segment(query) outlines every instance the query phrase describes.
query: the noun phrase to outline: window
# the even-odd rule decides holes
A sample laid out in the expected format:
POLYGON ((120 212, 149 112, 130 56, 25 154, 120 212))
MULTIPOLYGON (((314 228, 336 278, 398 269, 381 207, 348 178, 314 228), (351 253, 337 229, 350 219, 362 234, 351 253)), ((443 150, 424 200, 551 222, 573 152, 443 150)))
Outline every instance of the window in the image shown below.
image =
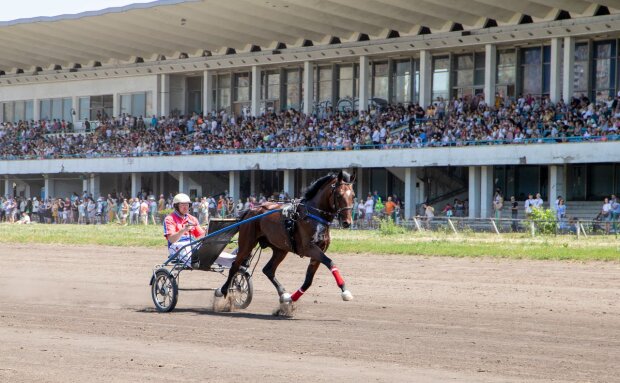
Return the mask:
POLYGON ((234 75, 235 81, 235 101, 250 101, 250 73, 238 73, 234 75))
MULTIPOLYGON (((48 99, 40 100, 40 118, 43 120, 51 120, 55 119, 68 121, 72 120, 72 98, 55 98, 53 99, 48 99)), ((111 116, 111 109, 110 114, 111 116)))
POLYGON ((516 73, 516 50, 507 50, 505 51, 498 51, 497 56, 496 85, 496 92, 499 98, 504 98, 508 97, 513 99, 516 95, 515 93, 516 73))
POLYGON ((96 120, 100 117, 105 119, 113 115, 113 95, 103 95, 99 96, 91 96, 89 101, 90 105, 90 111, 89 120, 96 120))
POLYGON ((388 62, 381 62, 379 63, 373 63, 373 81, 372 98, 377 98, 385 100, 388 100, 388 94, 389 88, 388 81, 389 83, 388 72, 388 62))
POLYGON ((583 94, 588 94, 588 80, 587 71, 589 58, 588 47, 588 43, 581 43, 575 44, 574 65, 574 84, 573 97, 579 97, 583 94))
POLYGON ((616 56, 616 42, 614 41, 595 42, 593 48, 594 53, 593 74, 593 95, 597 101, 604 101, 610 96, 615 96, 615 90, 616 56))
POLYGON ((411 60, 394 61, 393 92, 393 97, 392 102, 397 103, 406 103, 411 101, 411 84, 412 78, 411 73, 412 65, 411 60))
POLYGON ((217 76, 217 92, 218 108, 230 112, 231 104, 231 74, 221 74, 217 76))
POLYGON ((90 115, 90 97, 80 97, 79 100, 79 120, 83 121, 89 119, 90 115))
POLYGON ((338 95, 339 99, 346 98, 353 98, 353 80, 354 74, 352 65, 344 65, 339 67, 338 88, 338 95))
POLYGON ((478 53, 471 53, 455 56, 454 65, 455 67, 453 73, 454 78, 453 97, 463 97, 472 95, 483 92, 484 84, 485 58, 485 53, 480 52, 478 53))
POLYGON ((121 102, 121 108, 120 112, 137 117, 141 116, 144 117, 146 116, 146 92, 141 92, 139 93, 121 95, 120 104, 121 102))
POLYGON ((302 70, 299 68, 292 69, 286 69, 286 109, 292 108, 296 110, 300 110, 301 88, 301 80, 302 76, 301 74, 302 70))
POLYGON ((435 100, 439 97, 445 99, 449 99, 449 59, 447 55, 443 57, 433 57, 432 63, 433 63, 432 95, 432 99, 435 100))
POLYGON ((321 102, 330 101, 331 103, 332 97, 332 80, 333 72, 332 67, 329 66, 325 67, 318 67, 318 101, 321 102))
POLYGON ((541 81, 542 79, 542 53, 540 47, 524 49, 523 48, 521 65, 523 77, 523 85, 522 83, 523 94, 530 94, 534 96, 541 96, 543 89, 541 81))

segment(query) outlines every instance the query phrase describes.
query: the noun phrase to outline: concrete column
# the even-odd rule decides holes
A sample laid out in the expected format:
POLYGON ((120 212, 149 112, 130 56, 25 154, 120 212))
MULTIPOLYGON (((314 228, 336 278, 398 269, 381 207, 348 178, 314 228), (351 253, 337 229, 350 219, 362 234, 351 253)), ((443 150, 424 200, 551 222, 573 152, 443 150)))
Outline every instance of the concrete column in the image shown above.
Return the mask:
POLYGON ((46 175, 48 174, 44 175, 44 182, 45 198, 55 197, 54 183, 55 183, 53 179, 48 175, 46 175))
POLYGON ((33 101, 33 119, 36 121, 40 120, 40 100, 35 98, 33 101))
MULTIPOLYGON (((418 197, 416 188, 417 180, 417 168, 405 168, 405 179, 404 212, 405 220, 410 220, 417 215, 416 208, 418 202, 417 197, 418 197)), ((361 193, 360 197, 364 201, 367 199, 361 193)))
POLYGON ((234 202, 236 203, 238 199, 242 198, 241 197, 240 190, 240 171, 229 171, 229 196, 232 197, 234 202))
POLYGON ((364 193, 364 173, 363 168, 358 168, 356 172, 356 195, 358 199, 358 201, 365 201, 366 197, 364 193))
POLYGON ((484 95, 487 105, 494 105, 495 101, 496 76, 497 60, 497 52, 495 44, 485 44, 485 74, 484 95))
POLYGON ((308 183, 307 170, 305 169, 301 169, 301 191, 302 191, 309 186, 308 183))
POLYGON ((481 200, 480 195, 480 187, 481 171, 480 167, 474 166, 469 166, 469 185, 468 196, 469 214, 469 218, 476 218, 480 217, 480 204, 481 200))
POLYGON ((549 179, 548 192, 549 208, 555 211, 556 209, 555 202, 558 197, 565 197, 564 167, 564 166, 553 165, 549 165, 548 169, 549 179))
POLYGON ((178 175, 178 193, 184 193, 189 195, 189 178, 186 172, 179 172, 178 175))
MULTIPOLYGON (((165 196, 164 184, 164 180, 165 174, 163 173, 159 173, 159 195, 163 195, 165 196)), ((157 197, 158 199, 158 196, 157 197)))
POLYGON ((303 113, 307 115, 311 114, 313 112, 314 102, 314 71, 315 67, 313 63, 309 61, 304 61, 303 84, 303 113))
POLYGON ((256 66, 252 66, 251 75, 252 79, 251 94, 251 116, 260 116, 261 86, 261 67, 254 65, 256 66))
POLYGON ((141 182, 141 173, 137 173, 133 172, 132 174, 131 172, 131 193, 130 198, 132 198, 136 197, 139 192, 140 192, 142 187, 141 182))
POLYGON ((159 99, 160 103, 159 108, 160 116, 168 116, 170 113, 170 74, 162 74, 160 78, 160 85, 159 89, 160 91, 160 95, 159 99))
POLYGON ((113 96, 113 113, 112 111, 113 117, 118 117, 120 114, 121 107, 120 102, 120 94, 116 93, 114 93, 113 96))
POLYGON ((288 194, 290 198, 295 198, 295 170, 290 169, 282 171, 284 172, 283 188, 284 192, 288 194))
POLYGON ((12 184, 10 179, 6 178, 4 184, 4 194, 2 194, 6 197, 12 195, 12 187, 11 189, 12 184))
POLYGON ((562 42, 561 38, 552 38, 551 41, 550 81, 550 98, 551 102, 556 103, 562 98, 561 92, 562 92, 561 76, 561 72, 562 68, 560 59, 562 54, 562 42))
POLYGON ((82 180, 82 192, 89 192, 89 179, 86 177, 85 176, 82 180))
POLYGON ((368 56, 360 56, 360 60, 359 67, 360 65, 359 82, 359 111, 364 111, 368 109, 368 100, 370 97, 370 89, 368 89, 369 71, 369 61, 368 56))
POLYGON ((481 166, 480 171, 480 218, 488 218, 492 216, 493 185, 493 166, 481 166))
POLYGON ((430 51, 426 50, 422 50, 420 53, 420 73, 419 80, 420 84, 419 95, 419 104, 424 108, 431 104, 432 100, 432 55, 430 51))
POLYGON ((158 173, 152 173, 151 184, 151 190, 152 194, 156 197, 158 196, 157 189, 157 179, 158 173))
POLYGON ((250 194, 254 196, 256 196, 257 195, 256 190, 256 170, 250 170, 250 194))
POLYGON ((101 193, 100 192, 100 176, 96 174, 92 173, 94 174, 90 174, 89 179, 89 186, 90 184, 89 190, 92 195, 95 199, 99 197, 101 193))
MULTIPOLYGON (((563 53, 564 57, 563 64, 563 72, 562 95, 563 100, 564 98, 565 103, 569 104, 574 92, 574 73, 575 37, 564 37, 564 46, 563 53)), ((553 55, 552 58, 553 61, 553 55)))

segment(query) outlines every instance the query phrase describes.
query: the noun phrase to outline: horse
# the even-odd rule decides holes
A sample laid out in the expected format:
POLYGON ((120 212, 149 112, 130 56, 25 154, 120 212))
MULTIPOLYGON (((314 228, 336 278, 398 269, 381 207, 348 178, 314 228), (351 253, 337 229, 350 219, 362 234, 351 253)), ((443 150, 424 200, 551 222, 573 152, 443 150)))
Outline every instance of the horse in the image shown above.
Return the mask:
POLYGON ((270 247, 274 253, 262 270, 275 287, 280 298, 280 303, 289 304, 297 301, 310 287, 318 267, 323 263, 333 275, 341 291, 341 297, 345 302, 354 298, 347 288, 338 268, 330 258, 325 255, 330 243, 329 225, 336 217, 344 228, 348 228, 352 223, 352 209, 355 208, 353 186, 355 175, 352 176, 341 170, 337 175, 332 173, 318 179, 308 188, 302 199, 283 209, 280 204, 266 203, 244 212, 239 216, 243 220, 267 213, 273 213, 239 226, 238 252, 223 286, 214 293, 218 297, 226 297, 232 278, 241 266, 249 262, 252 250, 258 243, 263 248, 270 247), (288 293, 275 277, 276 270, 289 252, 295 253, 302 257, 310 258, 305 279, 301 287, 292 294, 288 293), (289 223, 294 222, 293 226, 285 227, 287 218, 289 223))

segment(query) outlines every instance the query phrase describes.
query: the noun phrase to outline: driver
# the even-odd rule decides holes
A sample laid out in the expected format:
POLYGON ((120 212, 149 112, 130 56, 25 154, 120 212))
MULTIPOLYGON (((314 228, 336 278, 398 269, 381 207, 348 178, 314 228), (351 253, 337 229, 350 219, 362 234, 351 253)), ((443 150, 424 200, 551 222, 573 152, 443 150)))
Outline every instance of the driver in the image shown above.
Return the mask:
MULTIPOLYGON (((168 242, 169 255, 174 255, 180 248, 190 243, 193 237, 195 239, 201 238, 205 234, 205 230, 200 226, 197 218, 188 213, 191 202, 190 197, 183 193, 178 193, 173 200, 174 211, 165 217, 164 224, 164 235, 168 242)), ((185 268, 191 268, 191 246, 186 246, 179 255, 179 259, 185 268)))

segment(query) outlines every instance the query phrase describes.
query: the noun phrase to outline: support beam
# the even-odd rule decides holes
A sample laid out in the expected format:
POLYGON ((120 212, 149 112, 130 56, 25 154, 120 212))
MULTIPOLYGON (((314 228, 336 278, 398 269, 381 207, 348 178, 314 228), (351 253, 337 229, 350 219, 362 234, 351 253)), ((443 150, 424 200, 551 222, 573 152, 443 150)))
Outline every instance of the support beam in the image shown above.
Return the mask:
POLYGON ((314 100, 314 75, 315 65, 309 61, 304 61, 303 80, 303 114, 309 115, 313 112, 314 100))
POLYGON ((54 179, 50 178, 50 174, 46 174, 45 176, 44 174, 44 194, 45 192, 44 198, 46 199, 55 197, 54 182, 55 184, 54 179))
POLYGON ((487 106, 491 106, 495 104, 496 82, 496 70, 497 52, 495 44, 485 44, 485 72, 484 95, 487 106))
POLYGON ((233 201, 236 203, 238 199, 242 198, 241 197, 240 190, 240 171, 229 171, 229 196, 232 197, 233 201))
POLYGON ((137 173, 133 172, 135 173, 131 173, 131 193, 130 198, 132 198, 136 197, 141 190, 142 189, 141 180, 141 173, 137 173))
POLYGON ((187 173, 185 172, 179 172, 178 175, 178 193, 184 193, 188 195, 189 195, 189 178, 187 173))
POLYGON ((40 120, 40 100, 36 98, 33 101, 33 120, 38 121, 40 120))
POLYGON ((82 180, 82 192, 88 194, 89 192, 89 181, 88 177, 84 176, 84 177, 82 180))
POLYGON ((75 129, 75 125, 79 120, 79 98, 76 96, 72 96, 72 108, 71 113, 72 113, 71 117, 71 121, 74 125, 74 129, 75 129))
POLYGON ((252 66, 251 75, 252 80, 251 93, 251 116, 260 116, 261 84, 260 86, 261 80, 261 71, 260 67, 255 65, 256 66, 252 66))
POLYGON ((257 171, 255 170, 250 170, 250 195, 255 196, 257 195, 256 186, 256 180, 257 174, 256 176, 257 171))
POLYGON ((469 217, 471 219, 480 217, 480 204, 481 200, 480 195, 480 187, 481 171, 480 167, 476 166, 469 166, 469 186, 468 195, 469 217))
POLYGON ((4 194, 2 194, 6 197, 10 196, 13 194, 12 191, 12 184, 10 179, 6 178, 4 182, 4 194))
POLYGON ((165 195, 164 183, 165 173, 159 173, 159 195, 165 195))
POLYGON ((563 165, 550 165, 548 168, 549 180, 548 190, 549 190, 548 197, 549 203, 549 207, 555 211, 557 207, 555 204, 556 200, 560 197, 565 197, 564 167, 563 165))
POLYGON ((119 116, 120 114, 121 107, 120 103, 120 99, 121 97, 119 93, 114 93, 113 96, 113 109, 112 114, 115 118, 119 116))
POLYGON ((366 196, 364 194, 364 168, 357 168, 356 171, 356 195, 358 199, 358 203, 360 201, 364 202, 366 200, 366 196))
POLYGON ((284 192, 288 194, 289 198, 295 198, 295 170, 293 169, 283 170, 284 175, 283 180, 283 188, 284 192))
POLYGON ((480 170, 481 185, 480 186, 480 207, 481 211, 480 216, 482 218, 488 218, 492 216, 493 186, 494 185, 493 178, 493 166, 482 166, 480 170))
POLYGON ((360 56, 360 60, 359 67, 360 65, 359 74, 359 104, 358 111, 366 111, 368 108, 368 100, 370 96, 370 90, 368 89, 369 69, 369 61, 368 56, 360 56))
POLYGON ((170 74, 162 74, 160 78, 160 98, 159 96, 160 103, 159 108, 160 116, 169 116, 170 112, 170 74))
POLYGON ((302 191, 306 189, 309 186, 308 181, 307 173, 307 169, 301 169, 301 185, 300 190, 302 191))
POLYGON ((94 173, 91 173, 89 177, 89 190, 95 200, 96 199, 101 195, 100 188, 100 176, 94 173))
POLYGON ((575 41, 574 37, 565 37, 564 40, 563 56, 564 54, 563 67, 562 99, 569 105, 574 92, 574 73, 575 45, 575 41))
MULTIPOLYGON (((411 220, 416 216, 417 196, 416 184, 417 184, 417 168, 405 168, 405 179, 404 212, 405 220, 411 220)), ((363 198, 363 195, 360 195, 360 198, 363 198)))
POLYGON ((419 104, 424 108, 430 105, 432 101, 432 55, 430 51, 426 50, 422 50, 420 53, 420 71, 419 80, 420 84, 419 95, 419 104))
POLYGON ((562 42, 561 38, 552 38, 551 41, 550 83, 550 99, 553 104, 559 102, 562 97, 562 85, 561 81, 562 75, 561 71, 562 69, 561 61, 562 49, 562 42))

